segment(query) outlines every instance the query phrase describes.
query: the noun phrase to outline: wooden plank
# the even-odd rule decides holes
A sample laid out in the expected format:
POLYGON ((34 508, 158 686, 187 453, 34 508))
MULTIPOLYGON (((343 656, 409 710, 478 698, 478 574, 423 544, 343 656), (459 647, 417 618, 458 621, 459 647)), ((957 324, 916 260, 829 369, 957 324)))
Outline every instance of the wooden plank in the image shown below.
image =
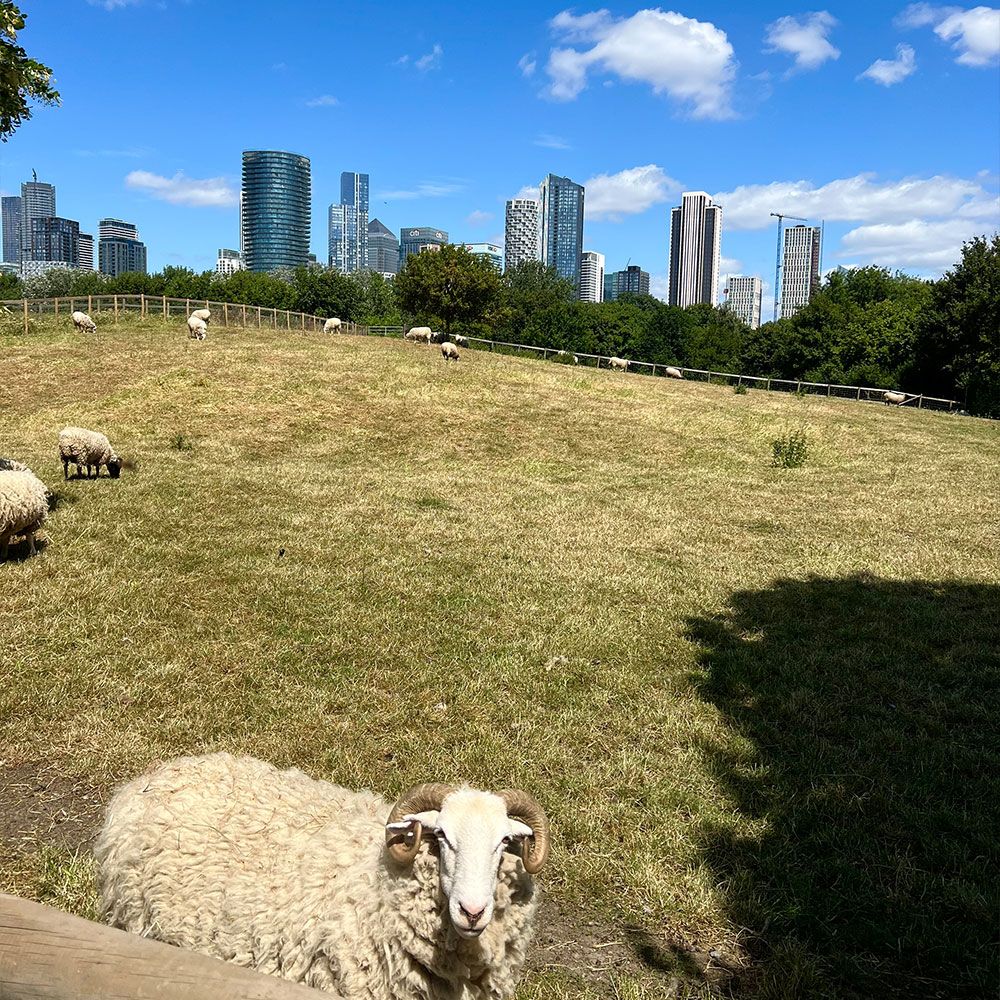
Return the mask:
POLYGON ((95 923, 19 897, 0 893, 0 1000, 185 1000, 299 1000, 336 996, 249 971, 234 965, 95 923))

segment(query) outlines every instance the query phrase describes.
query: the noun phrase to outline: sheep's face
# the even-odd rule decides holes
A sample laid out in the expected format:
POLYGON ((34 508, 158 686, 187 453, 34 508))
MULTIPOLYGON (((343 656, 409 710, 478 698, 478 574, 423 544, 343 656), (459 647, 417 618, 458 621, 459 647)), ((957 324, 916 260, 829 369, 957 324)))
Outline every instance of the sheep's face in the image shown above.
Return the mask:
POLYGON ((120 477, 122 466, 122 462, 120 458, 116 457, 107 462, 107 468, 110 476, 116 479, 120 477))
POLYGON ((495 795, 470 789, 460 789, 447 796, 440 810, 432 810, 404 817, 404 823, 420 822, 426 836, 435 836, 438 845, 440 888, 448 903, 449 916, 456 931, 463 938, 477 938, 489 924, 493 915, 498 874, 505 849, 514 842, 533 835, 531 827, 516 819, 508 817, 504 801, 495 795))

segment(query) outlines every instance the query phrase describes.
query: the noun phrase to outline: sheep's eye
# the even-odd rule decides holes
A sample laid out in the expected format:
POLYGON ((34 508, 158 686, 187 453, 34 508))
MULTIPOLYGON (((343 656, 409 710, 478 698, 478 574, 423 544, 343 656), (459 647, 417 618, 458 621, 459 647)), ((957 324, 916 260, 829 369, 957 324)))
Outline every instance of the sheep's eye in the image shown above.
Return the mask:
POLYGON ((437 830, 435 833, 439 843, 443 844, 454 850, 454 847, 448 839, 445 833, 441 830, 437 830))
POLYGON ((501 848, 508 846, 512 842, 512 837, 508 835, 503 838, 500 845, 501 848))

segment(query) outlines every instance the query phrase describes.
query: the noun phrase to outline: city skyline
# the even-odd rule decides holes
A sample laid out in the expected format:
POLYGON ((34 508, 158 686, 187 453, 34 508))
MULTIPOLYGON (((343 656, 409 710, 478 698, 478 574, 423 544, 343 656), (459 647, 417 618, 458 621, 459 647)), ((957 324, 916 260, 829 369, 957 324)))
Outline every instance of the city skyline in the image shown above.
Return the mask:
POLYGON ((609 271, 624 268, 630 257, 650 271, 652 293, 665 297, 669 209, 683 190, 704 190, 725 210, 721 270, 763 276, 766 317, 774 270, 774 210, 826 222, 823 269, 874 263, 931 277, 955 262, 962 240, 1000 226, 996 194, 1000 97, 995 53, 972 31, 946 39, 936 33, 935 8, 924 10, 924 23, 905 5, 843 4, 820 26, 788 6, 768 2, 749 10, 708 3, 683 4, 674 23, 638 6, 539 9, 527 3, 467 14, 476 45, 439 3, 418 11, 398 7, 376 21, 361 8, 302 9, 273 41, 262 3, 247 2, 237 24, 209 5, 146 1, 117 6, 55 0, 31 12, 22 40, 31 54, 53 66, 64 101, 59 109, 40 108, 0 151, 0 190, 14 196, 33 169, 60 189, 59 212, 90 230, 101 211, 137 220, 150 248, 150 268, 174 264, 210 271, 217 247, 237 245, 240 150, 252 148, 295 150, 313 161, 311 251, 325 261, 326 209, 338 200, 339 174, 346 166, 372 176, 371 213, 395 232, 413 222, 447 231, 456 242, 502 242, 504 204, 549 172, 572 178, 587 188, 584 243, 605 254, 609 271), (198 55, 183 40, 213 29, 225 32, 231 42, 218 55, 217 72, 241 77, 208 141, 196 146, 162 139, 190 131, 190 108, 199 106, 198 55), (141 92, 121 94, 114 142, 91 140, 104 103, 75 54, 104 46, 120 47, 122 73, 144 81, 141 92), (690 96, 685 97, 667 69, 646 68, 601 54, 641 26, 650 55, 690 55, 690 96), (330 40, 347 34, 361 42, 343 54, 334 83, 322 69, 330 40), (175 55, 168 61, 127 45, 136 32, 155 33, 175 55), (570 79, 552 60, 554 51, 569 53, 579 73, 570 79), (914 50, 914 72, 891 60, 898 45, 914 50), (702 24, 700 49, 680 29, 702 24), (781 32, 785 19, 803 30, 781 32))

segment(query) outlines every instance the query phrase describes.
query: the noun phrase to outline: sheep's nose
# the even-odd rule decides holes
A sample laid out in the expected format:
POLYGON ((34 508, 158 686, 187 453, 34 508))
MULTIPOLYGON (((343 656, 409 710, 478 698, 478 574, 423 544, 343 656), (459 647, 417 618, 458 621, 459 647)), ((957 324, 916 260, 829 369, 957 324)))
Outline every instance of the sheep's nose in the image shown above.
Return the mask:
POLYGON ((460 902, 459 907, 461 913, 465 916, 471 928, 475 926, 478 922, 485 912, 486 906, 482 906, 478 911, 468 908, 460 902))

